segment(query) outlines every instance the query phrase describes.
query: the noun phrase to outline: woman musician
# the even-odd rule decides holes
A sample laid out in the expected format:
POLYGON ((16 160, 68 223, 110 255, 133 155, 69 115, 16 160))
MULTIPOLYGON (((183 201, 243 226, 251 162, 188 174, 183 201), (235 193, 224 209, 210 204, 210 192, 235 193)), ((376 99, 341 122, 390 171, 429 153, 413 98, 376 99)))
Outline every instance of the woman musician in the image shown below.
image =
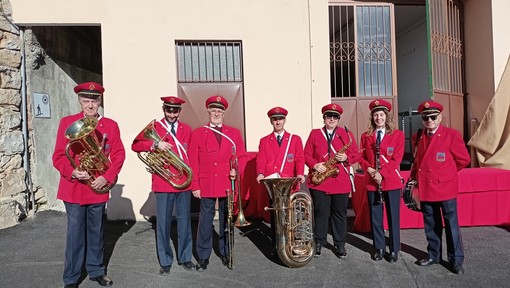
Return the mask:
POLYGON ((390 253, 388 256, 388 262, 396 262, 398 259, 398 252, 400 248, 400 198, 402 186, 402 180, 399 170, 399 166, 403 156, 404 150, 404 133, 396 128, 391 111, 391 104, 384 100, 376 99, 369 104, 370 114, 370 123, 367 131, 362 134, 361 138, 360 147, 362 151, 362 158, 359 162, 362 168, 365 172, 365 183, 368 194, 368 201, 373 239, 373 243, 375 250, 372 258, 375 262, 383 259, 385 255, 385 237, 383 223, 383 202, 386 209, 389 229, 389 247, 390 253))
POLYGON ((304 148, 305 162, 311 172, 311 176, 318 173, 332 176, 326 177, 321 183, 314 183, 313 177, 308 177, 307 184, 313 199, 315 227, 314 233, 316 246, 315 257, 321 256, 321 247, 327 244, 327 235, 331 211, 332 234, 334 243, 333 254, 342 259, 346 257, 347 253, 345 248, 347 228, 347 207, 349 195, 352 189, 350 165, 358 161, 360 157, 354 137, 351 132, 337 126, 343 110, 339 104, 327 104, 322 109, 324 125, 321 129, 312 129, 304 148), (330 170, 337 172, 331 175, 330 170))

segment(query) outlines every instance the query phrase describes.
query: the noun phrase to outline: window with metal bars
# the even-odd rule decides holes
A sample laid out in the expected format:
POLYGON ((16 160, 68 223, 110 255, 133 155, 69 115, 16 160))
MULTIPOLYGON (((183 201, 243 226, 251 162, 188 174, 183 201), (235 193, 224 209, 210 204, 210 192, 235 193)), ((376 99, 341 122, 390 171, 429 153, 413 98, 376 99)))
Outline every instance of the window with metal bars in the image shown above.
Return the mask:
POLYGON ((329 9, 330 55, 331 97, 385 96, 393 96, 392 38, 392 34, 389 6, 364 5, 356 6, 348 5, 344 6, 331 5, 329 9))
POLYGON ((178 83, 203 83, 226 82, 242 82, 242 46, 240 41, 176 41, 176 50, 178 70, 178 83))

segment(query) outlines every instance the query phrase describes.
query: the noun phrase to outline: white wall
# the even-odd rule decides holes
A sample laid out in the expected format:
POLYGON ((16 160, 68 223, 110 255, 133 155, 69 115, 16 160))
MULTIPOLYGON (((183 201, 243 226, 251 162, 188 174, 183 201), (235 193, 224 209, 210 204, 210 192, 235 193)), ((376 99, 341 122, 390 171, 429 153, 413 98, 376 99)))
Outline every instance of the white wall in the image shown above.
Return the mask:
POLYGON ((140 219, 139 211, 147 200, 147 192, 150 186, 150 177, 143 164, 130 149, 131 141, 150 120, 161 116, 159 96, 177 94, 175 51, 175 40, 242 40, 243 46, 246 134, 247 150, 256 151, 259 139, 271 131, 266 115, 268 109, 279 104, 289 110, 287 129, 302 136, 304 142, 311 128, 321 125, 320 108, 330 102, 329 81, 329 56, 327 0, 275 0, 241 1, 233 0, 199 1, 180 0, 168 1, 151 1, 148 5, 120 0, 101 1, 49 0, 35 4, 30 0, 12 0, 13 20, 19 25, 81 25, 100 24, 102 33, 103 82, 105 89, 105 116, 115 119, 119 123, 123 141, 127 151, 127 159, 118 181, 123 196, 131 200, 135 214, 140 219))

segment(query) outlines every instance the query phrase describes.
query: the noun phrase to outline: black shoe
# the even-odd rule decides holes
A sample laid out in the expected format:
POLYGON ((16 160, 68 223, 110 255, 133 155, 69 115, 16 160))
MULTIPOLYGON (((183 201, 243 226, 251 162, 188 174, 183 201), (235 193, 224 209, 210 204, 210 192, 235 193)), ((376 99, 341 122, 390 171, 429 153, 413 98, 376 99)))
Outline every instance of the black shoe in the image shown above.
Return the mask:
POLYGON ((223 266, 227 266, 228 262, 227 257, 225 256, 220 256, 221 264, 223 264, 223 266))
POLYGON ((435 264, 439 264, 439 261, 434 260, 429 258, 424 258, 426 259, 423 259, 417 262, 418 265, 421 266, 429 266, 435 264))
POLYGON ((98 282, 99 285, 107 287, 113 285, 113 281, 105 275, 103 275, 99 276, 90 278, 90 280, 98 282))
POLYGON ((230 257, 229 255, 225 256, 220 256, 221 262, 222 265, 223 263, 223 267, 224 266, 231 269, 231 267, 228 267, 228 264, 230 257))
POLYGON ((336 247, 336 245, 333 250, 333 252, 335 255, 337 257, 341 259, 345 259, 347 255, 347 253, 345 247, 345 246, 336 247))
POLYGON ((66 284, 65 283, 64 288, 76 288, 79 286, 76 284, 66 284))
POLYGON ((463 265, 457 264, 453 264, 452 267, 452 272, 458 275, 460 275, 464 274, 465 271, 464 270, 462 266, 463 265))
POLYGON ((375 261, 379 261, 383 259, 384 257, 385 252, 384 249, 376 249, 376 251, 373 256, 373 260, 375 261))
POLYGON ((207 265, 209 264, 209 260, 205 259, 207 260, 201 259, 201 261, 200 259, 196 265, 196 271, 202 272, 206 270, 207 270, 207 265))
POLYGON ((313 256, 318 257, 321 255, 321 251, 322 245, 320 243, 316 243, 315 250, 315 255, 313 256))
POLYGON ((391 263, 397 262, 398 258, 398 252, 392 252, 394 251, 390 252, 390 254, 388 258, 388 261, 391 263))
POLYGON ((160 275, 164 275, 165 276, 170 274, 170 272, 171 266, 162 266, 161 268, 160 266, 159 273, 160 275))
POLYGON ((181 266, 186 270, 189 271, 195 270, 195 266, 191 261, 187 261, 183 263, 177 263, 181 266))

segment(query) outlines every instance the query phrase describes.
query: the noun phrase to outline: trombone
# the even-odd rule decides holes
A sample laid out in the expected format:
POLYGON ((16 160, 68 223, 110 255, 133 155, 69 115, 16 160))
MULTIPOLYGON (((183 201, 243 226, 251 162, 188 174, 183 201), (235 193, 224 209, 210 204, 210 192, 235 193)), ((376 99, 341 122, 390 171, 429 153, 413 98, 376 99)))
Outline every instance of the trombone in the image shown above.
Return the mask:
POLYGON ((234 265, 234 246, 235 242, 234 227, 243 227, 251 225, 251 222, 247 221, 244 215, 242 203, 241 198, 240 179, 239 170, 238 159, 234 153, 230 160, 230 168, 236 172, 236 176, 231 178, 231 189, 227 189, 227 204, 228 210, 227 225, 226 230, 228 243, 227 262, 227 268, 233 270, 235 266, 234 265), (236 191, 237 192, 239 212, 238 210, 238 216, 235 222, 233 220, 234 213, 235 195, 236 191))

